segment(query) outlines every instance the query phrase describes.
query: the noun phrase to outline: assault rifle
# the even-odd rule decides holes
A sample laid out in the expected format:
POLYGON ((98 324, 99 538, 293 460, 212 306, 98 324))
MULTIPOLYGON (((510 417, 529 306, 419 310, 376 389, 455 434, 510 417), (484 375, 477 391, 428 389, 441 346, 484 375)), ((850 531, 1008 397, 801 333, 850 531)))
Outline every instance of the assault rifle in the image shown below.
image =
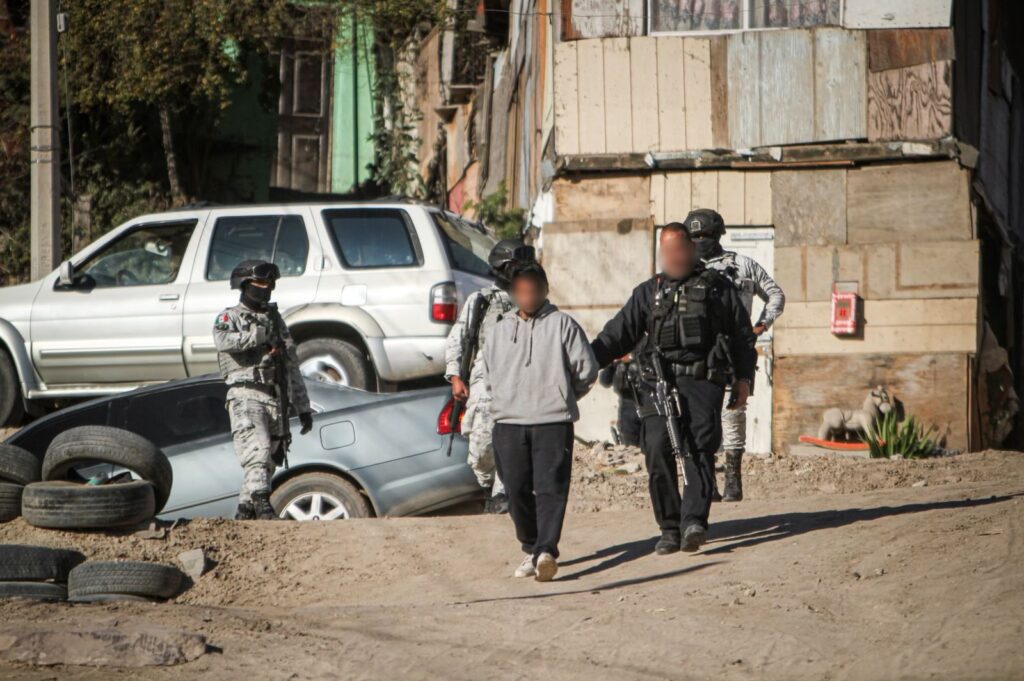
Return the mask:
POLYGON ((673 454, 679 461, 685 484, 686 478, 684 458, 690 456, 684 446, 678 423, 682 413, 682 405, 677 386, 669 384, 665 376, 664 360, 660 350, 656 349, 651 355, 655 378, 655 385, 652 395, 653 405, 659 415, 664 417, 669 441, 673 454))
POLYGON ((278 449, 272 453, 272 459, 276 465, 288 468, 288 453, 292 440, 289 415, 291 410, 289 383, 289 369, 283 329, 279 328, 283 321, 278 311, 276 303, 268 303, 268 315, 271 320, 271 332, 273 336, 272 347, 275 351, 272 356, 274 363, 274 381, 278 397, 279 425, 282 435, 278 449))
MULTIPOLYGON (((479 344, 479 334, 481 325, 489 304, 487 296, 481 294, 476 297, 468 312, 466 323, 461 342, 461 358, 459 372, 459 378, 468 385, 479 344)), ((446 448, 446 456, 450 456, 454 438, 459 426, 461 416, 465 406, 465 400, 455 399, 450 415, 450 433, 446 448)))

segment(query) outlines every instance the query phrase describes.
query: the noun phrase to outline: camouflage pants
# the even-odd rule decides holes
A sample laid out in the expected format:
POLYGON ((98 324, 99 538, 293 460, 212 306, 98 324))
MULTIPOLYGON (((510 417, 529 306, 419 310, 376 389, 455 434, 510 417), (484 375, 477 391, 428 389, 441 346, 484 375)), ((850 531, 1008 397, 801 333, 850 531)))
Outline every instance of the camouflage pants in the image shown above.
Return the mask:
POLYGON ((730 410, 726 408, 731 395, 731 390, 726 388, 721 420, 722 426, 722 442, 721 449, 726 452, 733 451, 744 451, 746 438, 746 406, 738 409, 730 410))
POLYGON ((493 495, 504 493, 504 486, 497 474, 492 438, 493 424, 490 411, 491 398, 483 389, 482 384, 471 386, 463 427, 469 442, 469 453, 467 461, 482 488, 491 488, 493 495))
POLYGON ((235 452, 243 471, 243 481, 239 496, 239 503, 251 501, 252 495, 259 492, 270 493, 270 481, 275 469, 271 455, 281 438, 278 403, 275 398, 256 390, 236 387, 229 390, 226 406, 229 413, 235 452))

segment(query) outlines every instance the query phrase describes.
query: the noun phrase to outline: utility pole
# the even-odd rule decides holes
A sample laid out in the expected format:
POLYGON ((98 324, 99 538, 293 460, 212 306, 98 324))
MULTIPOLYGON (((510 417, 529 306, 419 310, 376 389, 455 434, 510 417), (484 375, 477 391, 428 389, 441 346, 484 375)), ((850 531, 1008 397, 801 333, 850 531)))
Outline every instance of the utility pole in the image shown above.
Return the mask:
POLYGON ((56 62, 57 33, 56 26, 56 0, 31 0, 30 30, 31 34, 31 102, 30 121, 31 129, 31 280, 38 280, 56 268, 60 261, 60 146, 56 62))

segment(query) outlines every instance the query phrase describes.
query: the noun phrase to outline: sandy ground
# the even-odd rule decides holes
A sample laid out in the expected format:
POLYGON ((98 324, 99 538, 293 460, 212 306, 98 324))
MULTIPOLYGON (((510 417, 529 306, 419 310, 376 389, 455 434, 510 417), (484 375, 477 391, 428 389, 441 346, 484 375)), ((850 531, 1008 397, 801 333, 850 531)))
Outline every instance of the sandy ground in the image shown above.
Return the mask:
POLYGON ((92 557, 172 560, 183 549, 203 547, 217 565, 172 603, 86 605, 1 603, 0 620, 5 626, 132 626, 153 622, 203 633, 220 650, 178 667, 131 669, 0 665, 0 679, 537 679, 1007 679, 1024 677, 1024 501, 1024 454, 991 452, 924 462, 797 459, 752 460, 747 469, 748 501, 713 508, 711 542, 698 554, 653 555, 654 529, 635 453, 580 450, 559 578, 549 585, 508 577, 520 558, 508 517, 458 516, 297 524, 196 521, 173 529, 163 541, 113 535, 61 533, 30 528, 19 520, 0 527, 0 541, 76 547, 92 557))

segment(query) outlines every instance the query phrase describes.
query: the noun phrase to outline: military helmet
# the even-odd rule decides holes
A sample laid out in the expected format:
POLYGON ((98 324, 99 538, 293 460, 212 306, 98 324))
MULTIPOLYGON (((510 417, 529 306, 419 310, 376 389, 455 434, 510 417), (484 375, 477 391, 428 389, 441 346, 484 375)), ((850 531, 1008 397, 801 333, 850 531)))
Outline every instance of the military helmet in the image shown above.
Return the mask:
POLYGON ((684 224, 688 232, 691 237, 709 237, 717 239, 725 233, 725 227, 723 219, 717 211, 710 209, 695 209, 690 212, 685 219, 684 224))
POLYGON ((249 281, 257 280, 269 282, 271 288, 274 288, 275 282, 281 275, 278 267, 272 263, 257 259, 250 259, 239 263, 231 273, 230 282, 231 289, 240 289, 249 281))
POLYGON ((531 246, 525 245, 522 241, 514 239, 507 239, 498 242, 492 249, 488 258, 489 265, 495 271, 509 264, 536 262, 535 249, 531 246))

